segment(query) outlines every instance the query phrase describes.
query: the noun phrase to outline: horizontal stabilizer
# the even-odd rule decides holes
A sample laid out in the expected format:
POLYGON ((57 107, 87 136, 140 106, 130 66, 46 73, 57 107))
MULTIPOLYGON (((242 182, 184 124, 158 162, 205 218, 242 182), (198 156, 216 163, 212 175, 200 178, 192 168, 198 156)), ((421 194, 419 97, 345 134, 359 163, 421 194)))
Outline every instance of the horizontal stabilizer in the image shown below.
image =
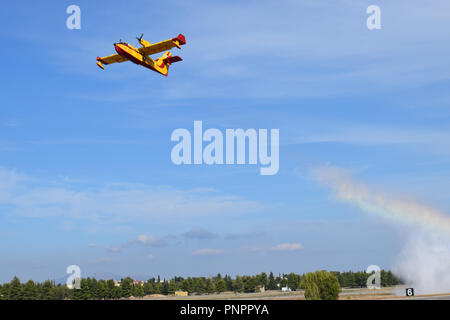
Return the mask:
POLYGON ((163 59, 164 63, 168 63, 169 65, 176 62, 182 61, 182 58, 178 56, 171 56, 163 59))

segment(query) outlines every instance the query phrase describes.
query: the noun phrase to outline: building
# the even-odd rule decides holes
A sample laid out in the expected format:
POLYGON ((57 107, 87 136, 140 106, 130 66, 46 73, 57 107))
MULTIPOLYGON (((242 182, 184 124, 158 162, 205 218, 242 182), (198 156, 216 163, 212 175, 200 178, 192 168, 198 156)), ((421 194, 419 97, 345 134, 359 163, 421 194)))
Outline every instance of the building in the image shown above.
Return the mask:
POLYGON ((144 281, 138 280, 133 280, 133 285, 136 286, 138 285, 143 286, 144 285, 144 281))

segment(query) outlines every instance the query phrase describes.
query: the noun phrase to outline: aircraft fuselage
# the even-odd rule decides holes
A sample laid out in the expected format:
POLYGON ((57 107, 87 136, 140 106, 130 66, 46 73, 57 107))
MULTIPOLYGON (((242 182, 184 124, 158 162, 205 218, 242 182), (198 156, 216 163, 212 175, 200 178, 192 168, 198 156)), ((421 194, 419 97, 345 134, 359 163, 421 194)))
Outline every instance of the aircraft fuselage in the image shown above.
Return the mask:
POLYGON ((161 74, 167 76, 168 74, 168 68, 166 64, 160 58, 156 59, 156 61, 149 57, 142 54, 135 48, 131 45, 127 43, 115 43, 114 46, 117 53, 127 59, 136 64, 143 66, 161 74))

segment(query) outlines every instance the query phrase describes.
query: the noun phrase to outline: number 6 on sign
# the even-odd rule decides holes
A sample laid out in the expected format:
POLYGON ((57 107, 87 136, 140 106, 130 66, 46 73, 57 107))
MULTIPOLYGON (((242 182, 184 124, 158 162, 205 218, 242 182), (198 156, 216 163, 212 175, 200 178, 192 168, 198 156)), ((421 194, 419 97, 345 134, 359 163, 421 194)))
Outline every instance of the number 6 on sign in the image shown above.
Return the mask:
POLYGON ((406 296, 411 297, 409 296, 414 296, 414 288, 407 288, 406 291, 406 296))

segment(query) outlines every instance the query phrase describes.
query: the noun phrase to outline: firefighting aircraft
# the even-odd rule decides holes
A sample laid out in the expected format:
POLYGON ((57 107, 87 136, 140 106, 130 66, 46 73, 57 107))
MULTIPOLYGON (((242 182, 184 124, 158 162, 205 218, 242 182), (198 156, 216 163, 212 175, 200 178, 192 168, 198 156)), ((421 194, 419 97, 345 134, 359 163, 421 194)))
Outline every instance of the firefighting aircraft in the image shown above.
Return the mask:
POLYGON ((114 46, 117 53, 106 57, 97 57, 97 65, 104 70, 104 65, 115 63, 121 63, 129 60, 134 63, 143 66, 161 74, 167 76, 170 65, 175 62, 182 61, 182 59, 178 56, 172 56, 171 52, 167 51, 175 47, 181 49, 181 45, 185 45, 186 41, 184 35, 180 34, 176 37, 171 39, 152 44, 142 38, 143 34, 141 36, 136 38, 143 47, 136 48, 125 42, 114 43, 114 46), (161 57, 154 60, 149 56, 151 55, 165 51, 166 51, 161 57))

